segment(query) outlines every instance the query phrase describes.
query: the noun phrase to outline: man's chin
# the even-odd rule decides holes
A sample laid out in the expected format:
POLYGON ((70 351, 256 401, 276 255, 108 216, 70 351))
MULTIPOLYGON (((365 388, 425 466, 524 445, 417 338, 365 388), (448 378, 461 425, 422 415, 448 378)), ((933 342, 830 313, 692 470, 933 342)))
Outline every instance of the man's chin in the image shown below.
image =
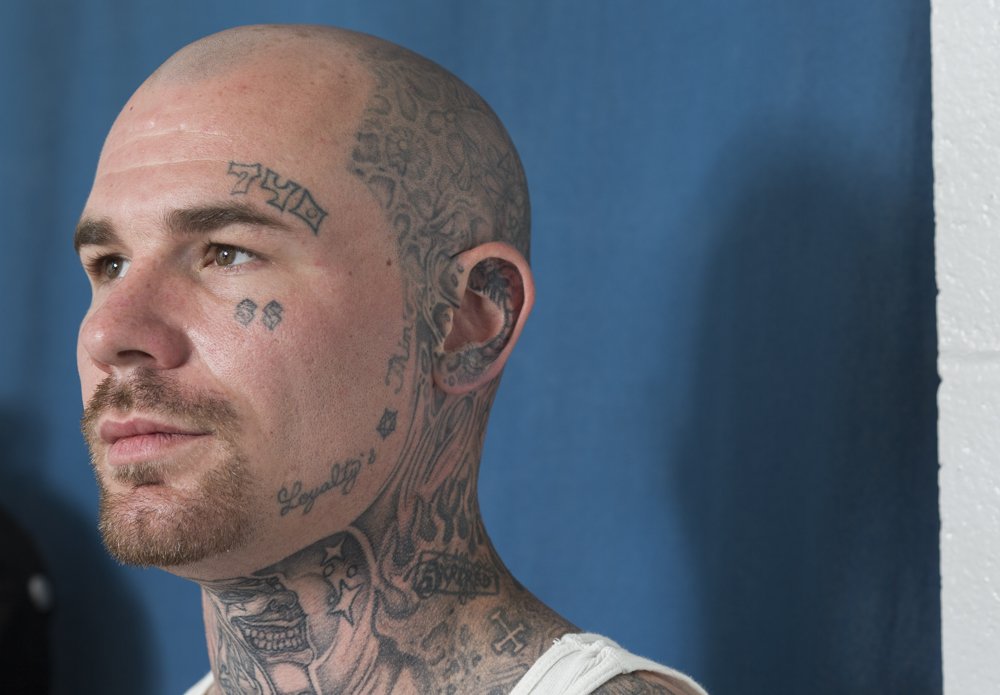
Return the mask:
POLYGON ((141 567, 173 567, 191 564, 223 553, 236 551, 246 546, 253 534, 256 519, 252 507, 252 479, 241 459, 234 457, 204 474, 193 485, 180 487, 163 481, 162 476, 138 476, 130 482, 114 481, 109 485, 100 482, 99 527, 106 547, 111 555, 121 563, 141 567))

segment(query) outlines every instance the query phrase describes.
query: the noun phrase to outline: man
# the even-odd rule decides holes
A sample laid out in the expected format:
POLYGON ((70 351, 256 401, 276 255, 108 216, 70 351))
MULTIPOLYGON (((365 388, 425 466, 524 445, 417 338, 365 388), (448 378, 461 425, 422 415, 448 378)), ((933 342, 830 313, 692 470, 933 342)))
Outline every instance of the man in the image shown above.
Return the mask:
POLYGON ((486 536, 477 502, 477 474, 487 419, 500 376, 532 306, 534 291, 528 261, 529 201, 519 157, 495 114, 474 92, 438 65, 372 37, 317 26, 244 27, 209 37, 180 51, 146 81, 126 105, 108 136, 74 241, 93 286, 93 302, 80 330, 78 356, 85 406, 83 425, 101 492, 101 529, 110 552, 126 564, 161 567, 201 584, 212 672, 192 693, 480 693, 533 692, 675 693, 702 692, 689 678, 624 652, 608 640, 586 635, 542 604, 509 574, 486 536))

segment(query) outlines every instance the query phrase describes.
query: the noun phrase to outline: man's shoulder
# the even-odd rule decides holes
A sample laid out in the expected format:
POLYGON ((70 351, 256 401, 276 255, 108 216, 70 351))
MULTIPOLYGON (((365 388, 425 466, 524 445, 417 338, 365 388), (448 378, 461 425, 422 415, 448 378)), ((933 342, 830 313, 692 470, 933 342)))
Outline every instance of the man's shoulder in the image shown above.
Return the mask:
POLYGON ((592 695, 700 695, 699 691, 695 690, 678 678, 674 678, 667 675, 650 671, 637 671, 630 673, 621 674, 611 679, 594 691, 592 695))

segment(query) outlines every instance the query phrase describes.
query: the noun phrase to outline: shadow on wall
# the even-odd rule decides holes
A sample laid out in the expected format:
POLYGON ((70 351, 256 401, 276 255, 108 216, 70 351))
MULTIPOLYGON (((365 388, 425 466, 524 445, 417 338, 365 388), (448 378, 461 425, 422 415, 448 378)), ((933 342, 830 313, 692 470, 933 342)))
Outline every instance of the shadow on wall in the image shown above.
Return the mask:
POLYGON ((52 695, 77 695, 81 693, 100 693, 104 695, 147 693, 158 680, 151 652, 147 617, 102 546, 93 520, 47 488, 43 476, 38 443, 46 441, 46 434, 40 420, 0 409, 0 503, 33 538, 40 549, 54 587, 55 601, 49 625, 52 695))
POLYGON ((709 182, 701 212, 712 228, 691 231, 710 235, 718 245, 710 257, 689 418, 676 459, 676 486, 701 585, 705 637, 703 680, 712 695, 863 693, 919 695, 942 692, 939 597, 936 420, 936 348, 932 192, 929 146, 916 148, 915 165, 878 174, 879 163, 847 159, 849 143, 777 142, 772 135, 751 134, 732 147, 709 182), (733 204, 708 215, 723 191, 737 191, 733 204))

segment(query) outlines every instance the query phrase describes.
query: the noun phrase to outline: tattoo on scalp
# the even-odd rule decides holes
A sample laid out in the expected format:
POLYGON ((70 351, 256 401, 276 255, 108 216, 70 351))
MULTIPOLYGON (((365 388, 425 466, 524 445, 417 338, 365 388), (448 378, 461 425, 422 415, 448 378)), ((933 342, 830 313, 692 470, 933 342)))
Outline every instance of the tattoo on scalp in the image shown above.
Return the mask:
MULTIPOLYGON (((388 360, 385 382, 399 394, 404 382, 406 365, 413 359, 417 369, 427 374, 431 367, 431 355, 424 350, 431 337, 441 338, 447 333, 450 310, 460 308, 456 254, 488 241, 504 241, 529 257, 530 207, 526 182, 517 152, 495 114, 480 97, 438 66, 411 54, 387 49, 363 57, 377 84, 357 132, 348 170, 361 180, 382 206, 397 240, 404 285, 404 331, 397 350, 388 360)), ((452 367, 482 368, 484 356, 471 356, 452 367)), ((510 306, 520 305, 517 297, 513 297, 510 306)))
POLYGON ((320 226, 328 213, 316 202, 310 191, 290 179, 286 179, 272 169, 263 167, 260 163, 248 164, 230 161, 226 175, 236 177, 236 182, 231 191, 231 195, 247 195, 251 190, 251 184, 256 183, 255 190, 259 189, 269 195, 266 203, 284 212, 288 211, 303 220, 312 230, 314 235, 318 235, 320 226))

